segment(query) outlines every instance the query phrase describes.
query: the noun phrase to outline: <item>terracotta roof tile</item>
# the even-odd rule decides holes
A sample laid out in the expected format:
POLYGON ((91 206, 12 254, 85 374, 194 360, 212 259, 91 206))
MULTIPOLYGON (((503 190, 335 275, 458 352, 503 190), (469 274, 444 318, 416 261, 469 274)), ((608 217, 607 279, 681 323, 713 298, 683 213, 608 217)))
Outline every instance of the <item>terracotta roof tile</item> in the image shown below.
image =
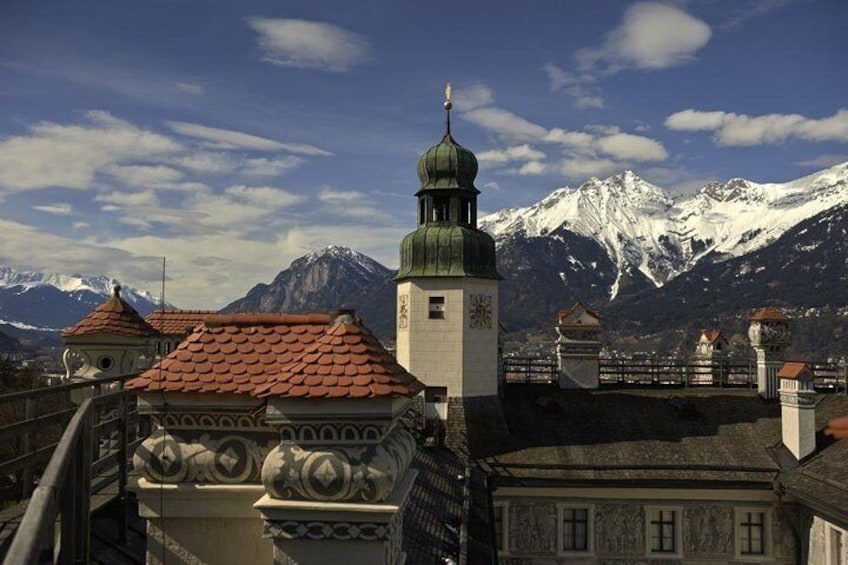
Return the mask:
POLYGON ((62 333, 63 337, 71 337, 94 334, 107 334, 131 337, 155 337, 160 334, 152 327, 137 313, 135 309, 120 297, 120 286, 116 285, 112 296, 105 302, 99 305, 82 320, 74 326, 67 329, 62 333))
POLYGON ((786 362, 779 371, 777 375, 780 378, 795 379, 799 378, 806 373, 809 373, 808 377, 814 377, 813 373, 806 363, 802 362, 786 362))
MULTIPOLYGON (((351 323, 340 323, 330 328, 313 343, 306 345, 303 353, 295 357, 296 361, 256 389, 254 394, 261 397, 274 396, 305 398, 361 398, 413 396, 423 389, 423 385, 397 363, 394 357, 389 354, 372 334, 351 323), (281 391, 278 383, 288 383, 294 386, 286 391, 281 391), (348 353, 356 349, 361 350, 360 354, 348 353)), ((297 331, 293 326, 293 333, 297 331)))
POLYGON ((766 307, 757 311, 751 316, 750 321, 788 321, 788 318, 781 313, 777 308, 771 307, 766 307))
POLYGON ((145 390, 159 390, 160 386, 169 391, 248 394, 261 397, 278 396, 297 398, 360 398, 412 396, 423 390, 423 385, 401 367, 370 332, 352 323, 341 323, 329 327, 330 317, 324 314, 236 314, 232 315, 210 315, 164 360, 129 383, 129 387, 145 390))
POLYGON ((129 387, 145 390, 159 390, 159 383, 163 381, 165 390, 203 393, 222 392, 241 394, 251 394, 258 383, 263 383, 292 362, 294 350, 302 351, 327 331, 330 318, 328 314, 243 314, 223 315, 210 313, 168 357, 129 383, 129 387), (282 336, 294 338, 288 343, 283 343, 282 336), (291 328, 303 326, 295 335, 291 328))
POLYGON ((209 310, 157 310, 149 314, 145 319, 149 324, 163 335, 174 337, 181 337, 186 336, 191 333, 193 329, 204 321, 209 316, 217 314, 217 312, 209 310))
POLYGON ((711 344, 715 343, 718 339, 722 337, 721 331, 717 329, 711 329, 709 330, 702 330, 702 336, 706 337, 707 341, 711 344))

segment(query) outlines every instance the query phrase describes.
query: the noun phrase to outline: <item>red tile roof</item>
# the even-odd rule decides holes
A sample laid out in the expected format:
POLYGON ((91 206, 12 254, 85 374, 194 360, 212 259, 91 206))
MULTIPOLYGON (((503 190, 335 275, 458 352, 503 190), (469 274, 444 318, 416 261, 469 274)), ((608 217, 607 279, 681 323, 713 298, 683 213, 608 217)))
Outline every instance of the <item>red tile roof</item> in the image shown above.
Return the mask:
POLYGON ((825 434, 833 436, 836 439, 848 439, 848 415, 847 415, 829 420, 827 428, 825 430, 825 434))
POLYGON ((403 369, 371 333, 355 324, 346 323, 330 326, 332 319, 328 314, 232 314, 210 316, 164 360, 128 383, 128 387, 148 391, 164 390, 188 392, 250 394, 255 396, 314 397, 338 397, 413 396, 424 386, 403 369))
POLYGON ((721 331, 716 329, 710 330, 702 330, 702 335, 707 338, 708 342, 712 344, 722 336, 721 331))
POLYGON ((168 336, 176 336, 180 337, 188 335, 195 327, 203 322, 208 317, 218 313, 212 310, 168 310, 164 311, 158 310, 148 314, 145 319, 149 324, 163 335, 168 336))
POLYGON ((157 336, 158 332, 152 327, 138 314, 136 310, 120 297, 120 285, 115 285, 112 296, 105 302, 98 306, 81 321, 74 326, 63 331, 63 337, 71 337, 98 333, 134 337, 150 337, 157 336))
POLYGON ((565 324, 563 321, 573 315, 579 315, 580 311, 586 312, 591 316, 600 321, 600 316, 599 311, 586 308, 581 302, 577 302, 569 309, 559 310, 557 314, 558 316, 558 324, 563 326, 568 325, 581 325, 579 324, 565 324))
POLYGON ((777 375, 779 378, 796 379, 807 373, 814 375, 805 362, 785 362, 777 375))
POLYGON ((750 321, 788 321, 788 318, 781 313, 777 308, 771 307, 766 307, 757 311, 751 316, 750 321))
POLYGON ((371 333, 352 323, 339 323, 305 349, 303 354, 293 363, 263 384, 256 388, 255 393, 258 397, 275 396, 294 398, 337 398, 412 397, 423 389, 424 385, 397 363, 396 359, 388 353, 371 333))

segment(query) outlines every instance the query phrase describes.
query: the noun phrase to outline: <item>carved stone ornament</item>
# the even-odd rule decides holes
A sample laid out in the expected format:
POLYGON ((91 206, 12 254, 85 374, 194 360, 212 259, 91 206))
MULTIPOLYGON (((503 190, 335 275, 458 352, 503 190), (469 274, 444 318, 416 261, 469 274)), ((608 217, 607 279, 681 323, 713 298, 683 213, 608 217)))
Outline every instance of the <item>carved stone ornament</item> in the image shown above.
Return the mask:
POLYGON ((488 294, 471 294, 469 298, 469 327, 472 329, 491 329, 493 322, 493 297, 488 294))
POLYGON ((815 395, 811 392, 806 393, 802 392, 780 392, 780 401, 782 405, 802 407, 815 407, 815 395))
POLYGON ((409 324, 409 295, 405 294, 398 296, 398 329, 407 329, 409 324))
POLYGON ((293 540, 301 539, 316 540, 337 540, 348 541, 353 540, 376 541, 384 541, 389 539, 390 535, 389 525, 384 523, 334 522, 314 521, 306 522, 294 520, 290 521, 273 521, 265 522, 263 537, 279 538, 293 540))
POLYGON ((600 504, 595 507, 595 525, 596 552, 600 555, 631 556, 642 556, 645 552, 645 543, 644 534, 645 530, 644 513, 642 506, 634 504, 600 504))
POLYGON ((771 346, 785 346, 790 343, 791 335, 788 323, 781 321, 756 321, 751 323, 748 334, 752 347, 771 346))
POLYGON ((133 457, 133 465, 139 475, 152 482, 171 483, 182 483, 187 482, 229 484, 256 483, 260 482, 262 461, 276 442, 271 438, 263 445, 252 439, 239 435, 203 433, 193 440, 160 429, 147 438, 138 448, 133 457))
POLYGON ((412 459, 416 448, 415 440, 409 432, 402 428, 396 428, 380 444, 330 447, 313 446, 308 448, 294 444, 281 444, 269 453, 262 468, 262 481, 269 495, 273 498, 307 500, 330 502, 351 501, 377 502, 385 500, 391 493, 395 484, 404 473, 412 459))
POLYGON ((601 337, 601 330, 596 328, 585 328, 587 329, 569 327, 568 328, 557 326, 556 329, 560 337, 559 340, 572 341, 600 341, 601 337))
POLYGON ((731 506, 713 505, 696 505, 685 508, 684 517, 683 544, 686 555, 696 554, 700 557, 709 557, 715 559, 728 559, 733 556, 734 548, 734 531, 733 510, 731 506))

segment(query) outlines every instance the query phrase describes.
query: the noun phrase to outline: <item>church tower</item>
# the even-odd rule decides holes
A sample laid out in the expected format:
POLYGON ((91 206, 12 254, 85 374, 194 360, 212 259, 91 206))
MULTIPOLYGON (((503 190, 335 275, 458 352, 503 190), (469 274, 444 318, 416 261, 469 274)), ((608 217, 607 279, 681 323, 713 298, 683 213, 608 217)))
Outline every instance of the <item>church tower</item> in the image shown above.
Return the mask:
POLYGON ((417 166, 420 188, 416 194, 418 228, 403 239, 400 251, 400 267, 397 277, 397 358, 404 367, 426 385, 425 398, 428 412, 437 412, 442 421, 447 419, 448 400, 496 396, 498 389, 498 290, 500 277, 496 269, 495 245, 491 236, 477 228, 477 197, 480 191, 473 185, 479 166, 473 153, 457 143, 450 133, 450 88, 448 84, 444 106, 446 111, 446 128, 442 140, 422 154, 417 166))

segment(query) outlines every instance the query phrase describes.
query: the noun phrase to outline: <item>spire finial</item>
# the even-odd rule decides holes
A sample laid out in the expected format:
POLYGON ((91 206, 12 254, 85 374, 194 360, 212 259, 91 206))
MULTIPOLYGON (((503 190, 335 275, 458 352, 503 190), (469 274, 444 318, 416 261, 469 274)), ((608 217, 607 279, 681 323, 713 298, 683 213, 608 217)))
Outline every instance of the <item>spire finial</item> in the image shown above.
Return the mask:
POLYGON ((113 297, 120 298, 120 293, 122 288, 120 284, 119 283, 115 283, 113 287, 113 297))
POLYGON ((450 110, 452 109, 451 94, 452 90, 450 82, 447 82, 445 89, 445 98, 444 107, 446 111, 446 135, 451 135, 450 126, 450 110))

